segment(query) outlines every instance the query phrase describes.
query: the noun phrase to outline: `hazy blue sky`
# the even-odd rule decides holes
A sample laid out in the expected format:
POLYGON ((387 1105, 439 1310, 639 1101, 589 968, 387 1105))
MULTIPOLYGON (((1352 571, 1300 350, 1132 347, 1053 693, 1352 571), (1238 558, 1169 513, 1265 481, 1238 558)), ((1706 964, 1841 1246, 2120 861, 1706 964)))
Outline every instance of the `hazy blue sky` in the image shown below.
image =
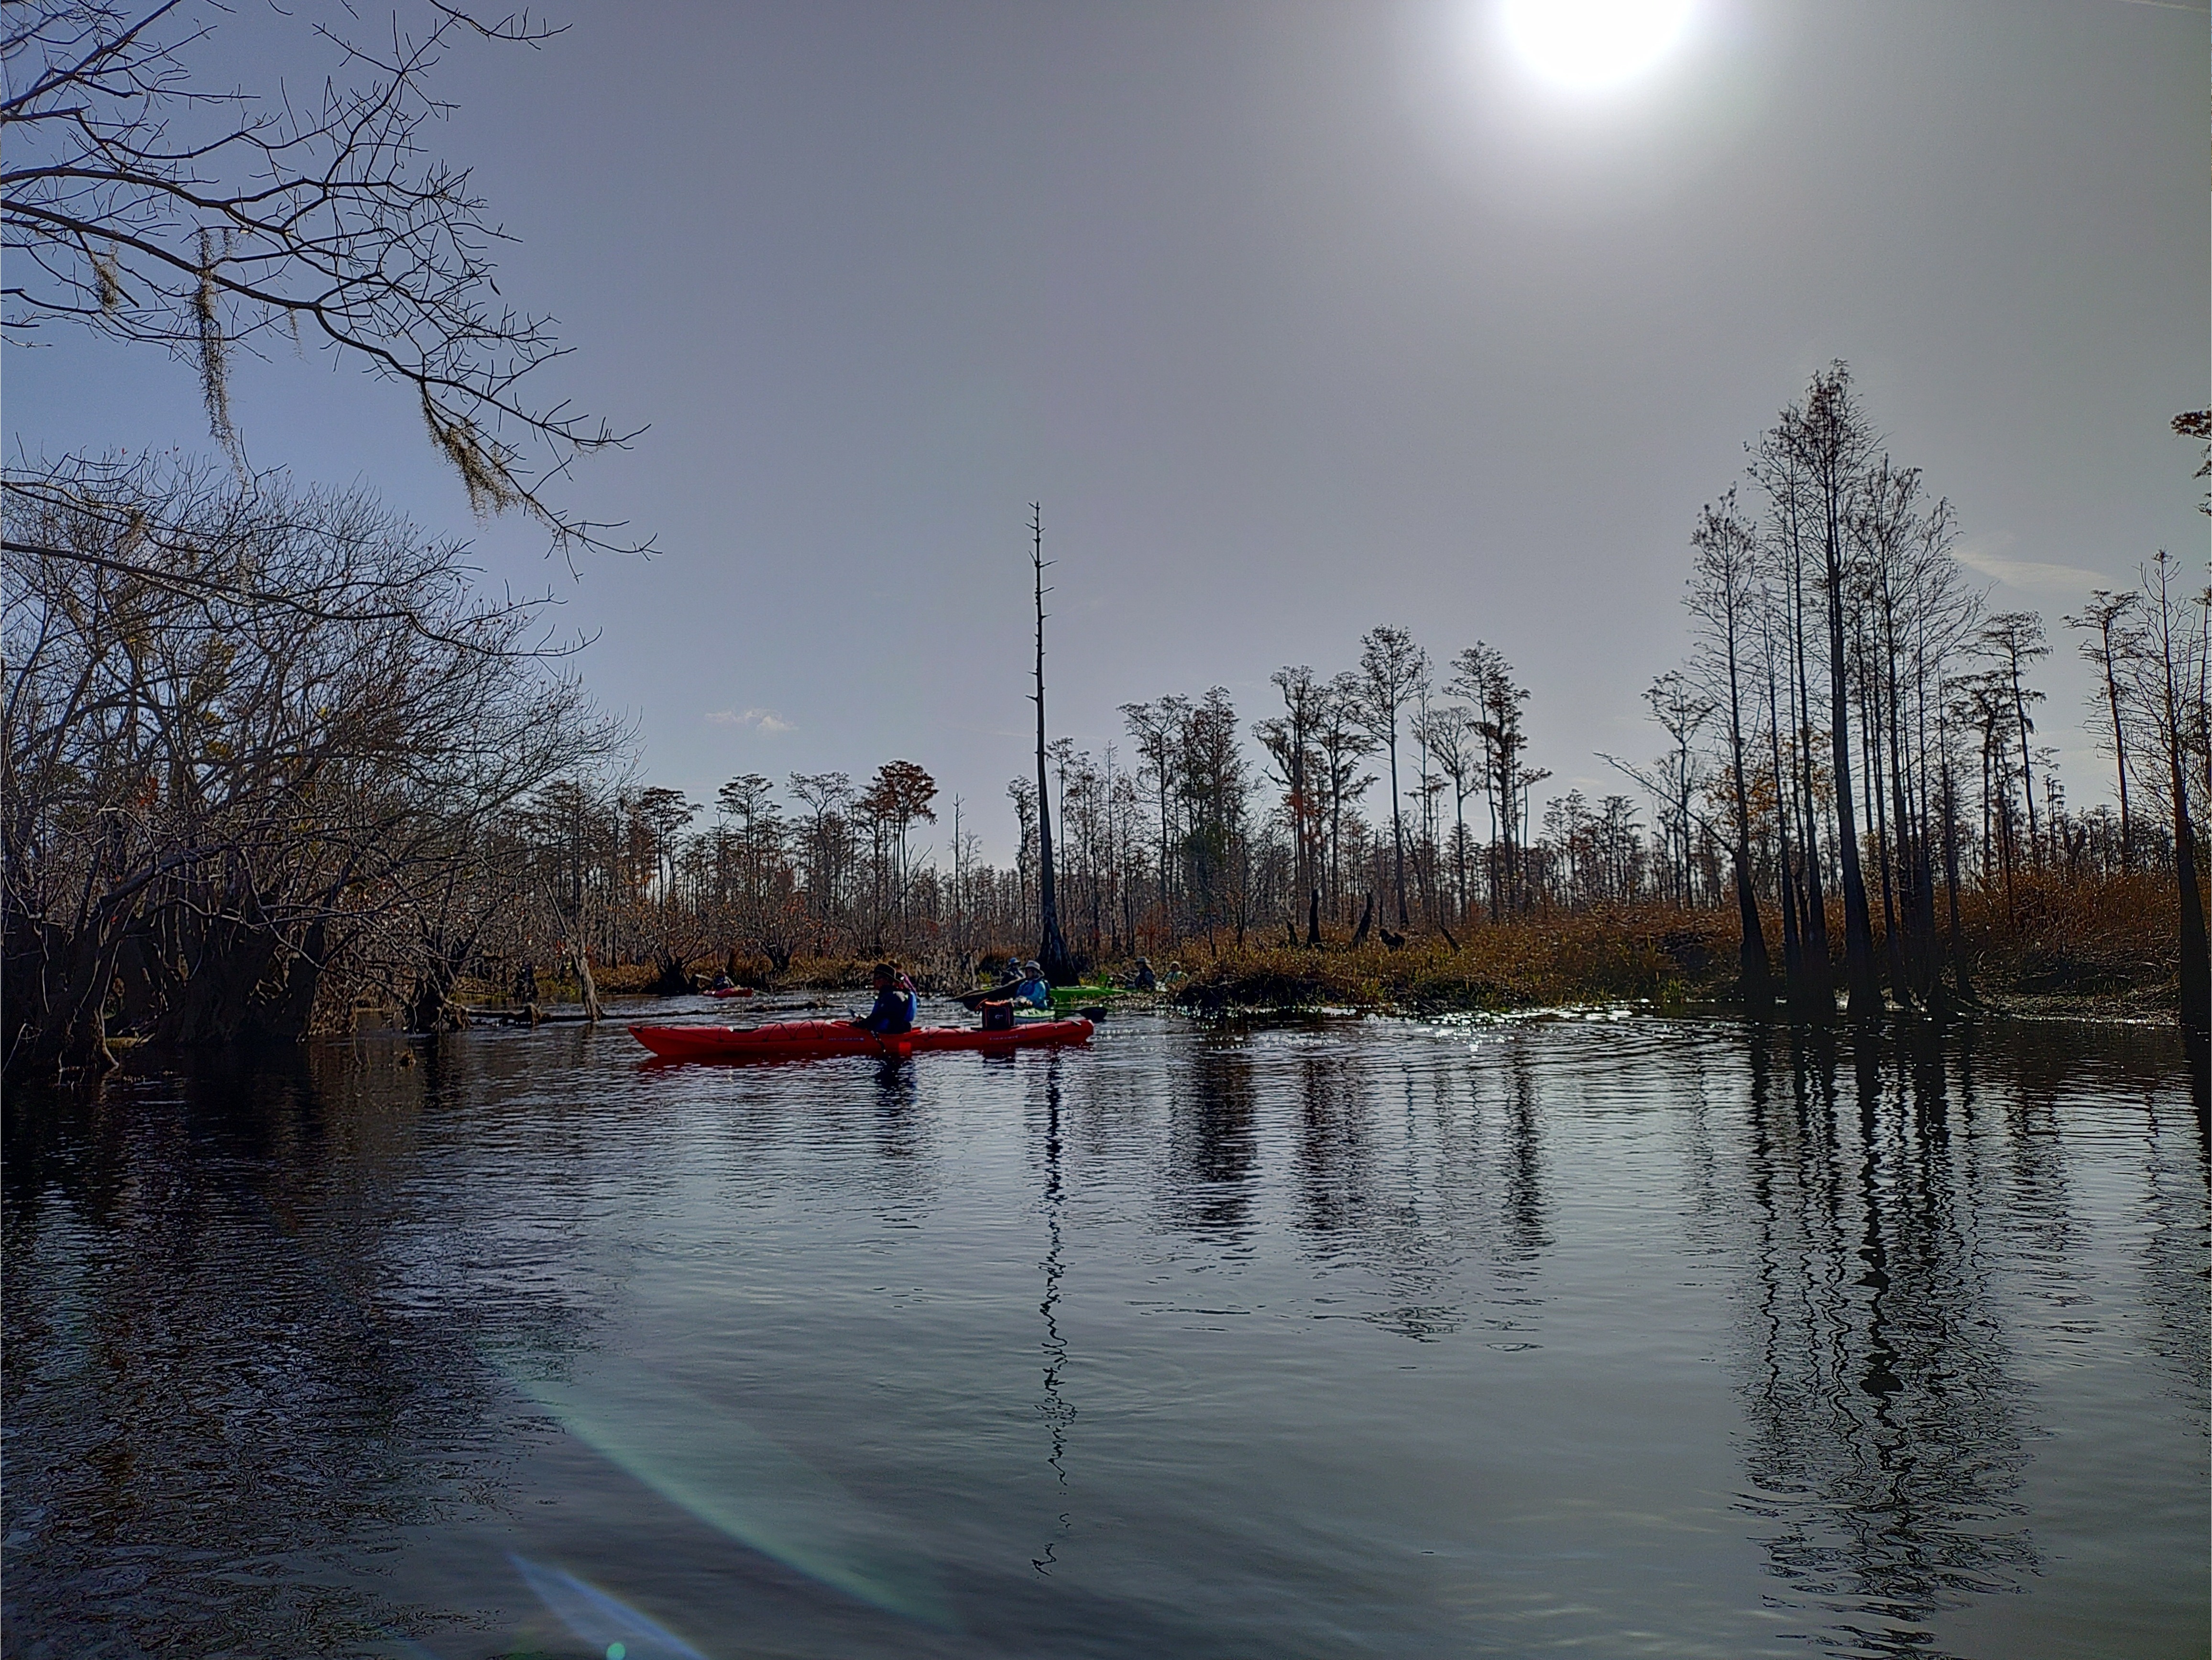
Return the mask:
MULTIPOLYGON (((255 465, 373 484, 430 527, 474 533, 494 580, 560 586, 572 623, 601 634, 583 667, 604 702, 638 717, 649 776, 704 799, 729 775, 920 762, 971 804, 989 853, 1011 847, 1004 782, 1025 767, 1026 502, 1042 499, 1054 577, 1052 725, 1092 748, 1120 738, 1118 703, 1224 684, 1257 719, 1279 664, 1349 666, 1364 628, 1400 623, 1441 659, 1480 637, 1502 648, 1529 684, 1534 761, 1596 793, 1619 787, 1592 753, 1651 751, 1638 692, 1685 649, 1677 599, 1695 509, 1740 476, 1743 446, 1827 359, 1847 358, 1893 450, 1952 499, 1997 604, 2059 615, 2161 547, 2203 557, 2193 454, 2166 422, 2209 400, 2204 11, 2134 0, 1699 0, 1679 50, 1644 79, 1603 94, 1563 92, 1508 51, 1485 0, 1354 3, 553 3, 568 33, 542 52, 460 51, 438 82, 460 109, 440 136, 520 240, 501 266, 507 296, 557 316, 575 355, 545 373, 544 392, 651 429, 631 453, 589 463, 565 501, 658 538, 652 561, 594 560, 573 584, 519 522, 475 526, 402 395, 317 357, 240 366, 231 400, 255 465)), ((7 359, 7 431, 21 449, 206 445, 191 368, 67 337, 7 359)), ((2077 804, 2107 790, 2077 714, 2087 681, 2059 639, 2044 723, 2077 804)), ((250 12, 220 34, 241 82, 328 68, 297 27, 250 12)))

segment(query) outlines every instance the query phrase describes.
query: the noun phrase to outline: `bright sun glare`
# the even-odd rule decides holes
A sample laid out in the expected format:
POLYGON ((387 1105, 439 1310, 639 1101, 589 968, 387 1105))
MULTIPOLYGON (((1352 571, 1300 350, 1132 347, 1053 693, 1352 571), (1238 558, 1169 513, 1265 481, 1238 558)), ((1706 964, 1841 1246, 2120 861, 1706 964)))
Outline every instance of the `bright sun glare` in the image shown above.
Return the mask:
POLYGON ((1676 42, 1688 20, 1693 0, 1503 0, 1503 20, 1507 36, 1529 66, 1546 79, 1576 88, 1600 88, 1626 81, 1656 64, 1676 42))

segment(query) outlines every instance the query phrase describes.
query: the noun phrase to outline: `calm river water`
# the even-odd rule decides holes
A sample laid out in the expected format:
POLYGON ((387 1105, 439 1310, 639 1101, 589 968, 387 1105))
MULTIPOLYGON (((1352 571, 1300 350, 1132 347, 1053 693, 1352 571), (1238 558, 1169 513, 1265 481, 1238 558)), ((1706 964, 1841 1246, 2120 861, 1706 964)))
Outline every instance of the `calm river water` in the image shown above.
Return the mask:
POLYGON ((651 1065, 620 1028, 469 1032, 430 1048, 382 1038, 197 1073, 118 1079, 88 1105, 11 1099, 5 1158, 5 1648, 10 1656, 775 1657, 1656 1656, 2179 1657, 2207 1652, 2207 1152, 2167 1032, 2052 1025, 1810 1047, 1724 1024, 1632 1018, 1461 1025, 1360 1020, 1226 1031, 1144 1015, 1108 1021, 1089 1051, 740 1067, 651 1065))

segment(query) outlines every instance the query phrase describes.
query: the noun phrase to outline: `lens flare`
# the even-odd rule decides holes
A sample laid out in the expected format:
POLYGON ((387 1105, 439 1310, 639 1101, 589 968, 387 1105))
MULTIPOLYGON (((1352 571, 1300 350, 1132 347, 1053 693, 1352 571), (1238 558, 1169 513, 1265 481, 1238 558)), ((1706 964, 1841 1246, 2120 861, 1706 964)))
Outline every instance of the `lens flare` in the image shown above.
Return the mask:
POLYGON ((707 1660, 698 1651, 642 1614, 601 1590, 560 1569, 537 1563, 511 1554, 510 1562, 546 1607, 579 1638, 596 1648, 603 1648, 608 1660, 707 1660))
POLYGON ((1650 69, 1674 46, 1689 21, 1693 0, 1502 0, 1502 19, 1506 35, 1528 65, 1544 78, 1573 88, 1597 88, 1624 82, 1650 69))
POLYGON ((619 1374, 568 1383, 532 1376, 494 1359, 513 1387, 556 1418, 568 1432, 671 1503, 742 1543, 866 1603, 927 1624, 948 1627, 953 1623, 931 1562, 890 1518, 877 1514, 837 1483, 733 1416, 663 1381, 619 1374))

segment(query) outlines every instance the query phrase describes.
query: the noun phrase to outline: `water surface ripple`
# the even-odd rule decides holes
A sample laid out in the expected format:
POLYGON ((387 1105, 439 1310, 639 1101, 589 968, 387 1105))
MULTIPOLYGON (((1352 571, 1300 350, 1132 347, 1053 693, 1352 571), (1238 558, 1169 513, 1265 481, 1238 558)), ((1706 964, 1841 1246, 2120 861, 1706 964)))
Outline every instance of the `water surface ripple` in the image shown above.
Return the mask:
POLYGON ((2207 1650, 2207 1146, 2166 1032, 2051 1025, 1822 1040, 1662 1018, 1443 1024, 1349 1019, 1229 1030, 1140 1016, 1109 1020, 1089 1051, 738 1067, 652 1065, 618 1029, 465 1033, 428 1047, 380 1039, 112 1081, 94 1100, 10 1098, 4 1167, 4 1645, 9 1656, 1170 1656, 2155 1657, 2207 1650))

